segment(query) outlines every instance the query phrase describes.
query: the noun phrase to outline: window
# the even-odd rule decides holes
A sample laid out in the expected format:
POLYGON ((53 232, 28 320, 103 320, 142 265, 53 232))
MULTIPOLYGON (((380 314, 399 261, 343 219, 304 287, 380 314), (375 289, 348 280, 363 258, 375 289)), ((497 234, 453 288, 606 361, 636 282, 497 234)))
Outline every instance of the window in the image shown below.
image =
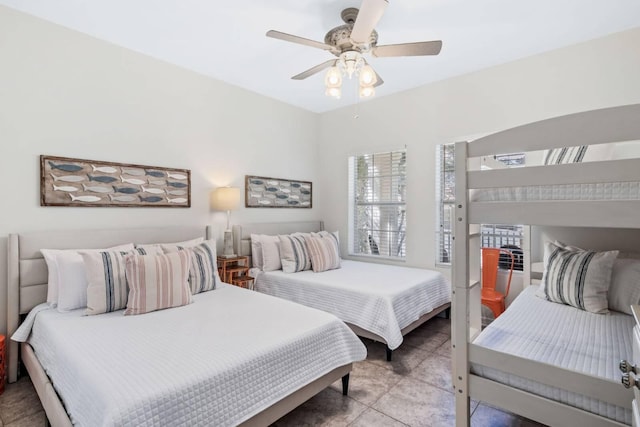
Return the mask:
POLYGON ((350 254, 355 255, 367 255, 400 258, 406 258, 406 150, 353 156, 349 158, 349 169, 350 231, 350 254))
MULTIPOLYGON (((453 224, 455 201, 455 183, 454 144, 446 144, 437 146, 436 159, 436 193, 438 198, 437 209, 437 233, 436 262, 440 264, 450 264, 453 256, 452 248, 453 224)), ((523 226, 519 225, 490 225, 482 224, 481 229, 481 241, 483 247, 501 247, 513 250, 516 262, 514 270, 523 270, 521 251, 519 257, 517 251, 522 248, 523 226)), ((525 157, 523 153, 496 156, 490 159, 483 159, 483 168, 487 168, 486 164, 490 164, 494 167, 524 167, 525 157)))

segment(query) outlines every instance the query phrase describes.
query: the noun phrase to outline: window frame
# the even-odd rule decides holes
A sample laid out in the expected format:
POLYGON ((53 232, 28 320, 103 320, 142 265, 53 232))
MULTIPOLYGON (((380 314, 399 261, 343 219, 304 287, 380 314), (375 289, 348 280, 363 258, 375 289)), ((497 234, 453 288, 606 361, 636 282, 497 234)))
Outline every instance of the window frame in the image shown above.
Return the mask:
MULTIPOLYGON (((393 149, 360 153, 348 156, 348 232, 348 256, 357 257, 404 262, 406 260, 407 212, 407 147, 393 149), (396 219, 402 222, 400 229, 392 230, 386 230, 376 229, 373 223, 383 215, 378 211, 377 215, 372 215, 370 227, 366 228, 368 236, 374 238, 372 244, 370 238, 367 244, 362 242, 362 237, 356 224, 356 215, 361 207, 380 208, 398 207, 400 216, 396 219), (372 160, 386 155, 391 156, 385 167, 391 172, 386 175, 381 175, 372 170, 368 170, 366 176, 356 177, 358 161, 372 160), (401 197, 401 201, 386 200, 374 200, 380 197, 380 193, 373 182, 383 178, 389 179, 390 189, 395 184, 404 187, 400 190, 389 190, 389 197, 396 195, 401 197), (357 201, 357 182, 372 180, 366 192, 372 195, 367 201, 357 201), (397 154, 403 157, 402 163, 395 163, 394 158, 397 154), (386 233, 388 238, 386 244, 380 236, 386 233), (391 255, 392 250, 399 251, 401 255, 391 255), (401 241, 400 247, 392 247, 393 242, 397 245, 398 240, 401 241), (379 254, 373 253, 373 248, 378 248, 379 254), (382 246, 386 246, 386 251, 381 250, 382 246), (397 172, 393 171, 394 167, 399 168, 397 172), (361 249, 367 247, 367 252, 361 249)), ((375 169, 375 164, 371 164, 368 169, 375 169)), ((390 210, 388 215, 394 215, 390 210)))
MULTIPOLYGON (((450 161, 455 158, 455 144, 450 144, 441 144, 436 147, 436 233, 435 264, 440 267, 451 267, 453 259, 453 224, 455 204, 455 166, 447 168, 447 153, 450 161), (447 179, 445 175, 448 171, 454 179, 450 188, 446 188, 447 179), (448 251, 448 257, 443 256, 443 249, 448 251), (445 228, 448 220, 449 229, 445 228)), ((510 245, 514 244, 523 250, 524 236, 524 225, 481 224, 480 229, 482 246, 486 242, 492 242, 490 246, 499 248, 504 245, 510 245)), ((520 167, 525 165, 526 153, 512 153, 503 155, 495 156, 489 160, 495 165, 496 160, 507 167, 520 167)), ((523 271, 522 258, 520 256, 520 263, 515 266, 514 271, 523 271)))

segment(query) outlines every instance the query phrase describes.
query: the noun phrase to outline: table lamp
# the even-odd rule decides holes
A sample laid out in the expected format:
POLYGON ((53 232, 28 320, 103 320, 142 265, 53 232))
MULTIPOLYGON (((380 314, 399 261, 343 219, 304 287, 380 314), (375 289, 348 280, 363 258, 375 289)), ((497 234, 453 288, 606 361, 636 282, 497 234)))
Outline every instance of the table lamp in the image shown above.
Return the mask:
POLYGON ((236 257, 233 248, 233 242, 232 233, 229 220, 231 211, 237 209, 239 205, 241 197, 240 189, 235 187, 218 187, 213 192, 211 200, 211 205, 213 209, 227 212, 227 226, 224 232, 224 243, 223 252, 220 256, 227 258, 232 258, 236 257))

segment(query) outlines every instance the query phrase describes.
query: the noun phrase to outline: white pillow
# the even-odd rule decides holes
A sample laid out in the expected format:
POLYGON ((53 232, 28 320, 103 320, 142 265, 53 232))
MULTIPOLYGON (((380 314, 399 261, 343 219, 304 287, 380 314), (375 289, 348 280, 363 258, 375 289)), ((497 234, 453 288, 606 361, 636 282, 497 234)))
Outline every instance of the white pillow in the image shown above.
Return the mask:
POLYGON ((262 247, 260 239, 260 235, 256 234, 251 234, 251 249, 252 265, 254 268, 258 268, 262 271, 263 264, 262 247))
POLYGON ((583 310, 594 313, 608 313, 608 293, 610 286, 613 266, 619 251, 598 252, 578 250, 574 248, 564 247, 551 242, 544 242, 544 271, 542 281, 540 285, 546 299, 555 302, 570 305, 583 310))
POLYGON ((98 252, 107 250, 120 251, 128 251, 133 249, 133 243, 130 243, 106 249, 75 249, 65 250, 43 249, 41 251, 47 264, 48 270, 48 285, 47 302, 53 307, 57 307, 59 311, 68 311, 86 307, 87 296, 86 295, 88 283, 86 276, 86 270, 81 256, 78 252, 98 252))
POLYGON ((280 270, 282 267, 280 256, 280 242, 278 236, 260 235, 260 239, 262 254, 262 267, 263 271, 273 271, 280 270))
POLYGON ((608 298, 609 303, 608 306, 611 310, 615 310, 623 313, 632 314, 630 307, 633 304, 640 304, 640 260, 636 259, 622 259, 618 258, 614 264, 608 298))
POLYGON ((147 254, 154 254, 157 248, 161 248, 165 253, 167 252, 166 247, 171 246, 175 247, 179 246, 185 248, 196 246, 204 241, 203 237, 196 238, 186 241, 171 243, 166 243, 144 244, 136 244, 136 249, 142 249, 150 253, 147 254))

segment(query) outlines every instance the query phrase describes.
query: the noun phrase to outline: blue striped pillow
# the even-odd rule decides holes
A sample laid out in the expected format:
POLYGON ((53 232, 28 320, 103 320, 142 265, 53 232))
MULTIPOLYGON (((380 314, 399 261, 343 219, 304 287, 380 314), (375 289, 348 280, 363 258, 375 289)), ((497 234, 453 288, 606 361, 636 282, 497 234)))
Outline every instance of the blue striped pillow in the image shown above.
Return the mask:
POLYGON ((282 270, 286 273, 292 273, 311 269, 311 259, 305 241, 305 236, 301 232, 289 235, 280 235, 278 236, 280 243, 280 254, 282 266, 282 270))
POLYGON ((80 252, 84 262, 87 274, 88 283, 87 292, 87 305, 86 314, 91 315, 105 313, 120 310, 126 307, 128 295, 128 288, 125 271, 126 265, 126 257, 136 252, 132 251, 125 252, 117 251, 105 251, 103 252, 80 252))
POLYGON ((610 285, 613 265, 618 255, 618 251, 599 252, 580 250, 559 246, 551 242, 545 242, 544 263, 545 267, 541 285, 547 300, 554 302, 569 305, 593 313, 608 313, 608 292, 610 285))
POLYGON ((216 288, 217 278, 217 260, 215 240, 207 240, 195 246, 184 248, 180 246, 163 246, 164 250, 168 253, 186 250, 191 252, 189 274, 188 281, 192 294, 213 290, 216 288))

